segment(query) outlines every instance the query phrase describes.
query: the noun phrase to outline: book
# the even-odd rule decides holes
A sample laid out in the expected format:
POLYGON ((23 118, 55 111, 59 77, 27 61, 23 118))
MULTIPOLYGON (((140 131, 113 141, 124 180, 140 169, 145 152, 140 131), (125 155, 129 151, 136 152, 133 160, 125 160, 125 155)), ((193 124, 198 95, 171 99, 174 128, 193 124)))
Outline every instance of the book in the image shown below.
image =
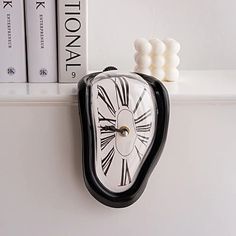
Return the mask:
POLYGON ((64 82, 69 83, 78 82, 83 76, 87 74, 87 10, 87 0, 61 0, 57 2, 58 16, 58 62, 59 78, 59 82, 64 83, 64 82))
POLYGON ((1 1, 0 6, 0 82, 27 82, 26 63, 25 35, 24 5, 24 0, 13 0, 11 1, 1 1))
POLYGON ((57 82, 57 57, 56 24, 56 0, 46 0, 42 1, 34 0, 25 0, 26 10, 26 28, 27 44, 28 66, 28 74, 29 82, 34 82, 38 83, 43 82, 57 82))

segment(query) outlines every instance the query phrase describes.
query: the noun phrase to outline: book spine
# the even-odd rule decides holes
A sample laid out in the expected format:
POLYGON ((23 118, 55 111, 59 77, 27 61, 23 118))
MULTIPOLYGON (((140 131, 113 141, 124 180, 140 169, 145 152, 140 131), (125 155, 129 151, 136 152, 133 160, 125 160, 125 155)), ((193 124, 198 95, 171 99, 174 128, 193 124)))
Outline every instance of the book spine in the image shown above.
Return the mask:
POLYGON ((87 24, 87 0, 59 0, 58 3, 58 55, 59 77, 59 82, 64 83, 71 83, 78 82, 83 76, 87 74, 87 24))
POLYGON ((56 0, 46 0, 42 1, 34 0, 25 0, 26 8, 26 30, 27 42, 28 64, 28 70, 29 82, 34 82, 38 83, 43 82, 57 82, 57 56, 56 33, 56 0))
POLYGON ((1 0, 0 7, 0 82, 26 82, 27 78, 26 69, 26 61, 25 38, 24 4, 23 0, 19 0, 5 1, 1 0))

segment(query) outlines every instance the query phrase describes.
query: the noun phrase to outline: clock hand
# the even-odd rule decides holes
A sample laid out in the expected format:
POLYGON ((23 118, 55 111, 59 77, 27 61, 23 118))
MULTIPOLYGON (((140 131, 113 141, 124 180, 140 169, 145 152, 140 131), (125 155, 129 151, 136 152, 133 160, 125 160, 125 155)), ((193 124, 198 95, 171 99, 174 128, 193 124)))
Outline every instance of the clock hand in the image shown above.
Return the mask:
POLYGON ((118 129, 115 128, 115 126, 100 126, 101 129, 105 131, 111 131, 118 132, 118 129))
POLYGON ((124 137, 128 136, 128 135, 130 131, 128 127, 124 126, 122 126, 122 127, 118 129, 114 126, 101 126, 99 127, 105 131, 112 131, 117 132, 121 134, 121 136, 125 136, 124 137))

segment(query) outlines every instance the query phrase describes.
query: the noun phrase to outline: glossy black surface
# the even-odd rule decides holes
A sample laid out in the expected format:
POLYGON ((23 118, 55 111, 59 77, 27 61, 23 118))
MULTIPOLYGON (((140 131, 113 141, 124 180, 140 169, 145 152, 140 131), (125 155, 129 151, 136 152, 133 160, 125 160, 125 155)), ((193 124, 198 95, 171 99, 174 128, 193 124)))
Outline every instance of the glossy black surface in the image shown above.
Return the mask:
POLYGON ((93 120, 91 109, 91 81, 101 72, 88 75, 82 79, 78 85, 79 112, 80 116, 83 142, 83 172, 86 185, 89 191, 97 200, 106 205, 111 207, 118 208, 126 207, 138 200, 145 188, 149 177, 157 163, 160 157, 165 144, 168 129, 169 117, 169 99, 167 91, 161 82, 152 77, 142 74, 136 73, 139 75, 150 85, 154 92, 158 109, 158 123, 155 132, 154 141, 149 153, 145 160, 133 185, 125 192, 117 193, 112 192, 103 186, 96 175, 95 168, 95 142, 93 120))

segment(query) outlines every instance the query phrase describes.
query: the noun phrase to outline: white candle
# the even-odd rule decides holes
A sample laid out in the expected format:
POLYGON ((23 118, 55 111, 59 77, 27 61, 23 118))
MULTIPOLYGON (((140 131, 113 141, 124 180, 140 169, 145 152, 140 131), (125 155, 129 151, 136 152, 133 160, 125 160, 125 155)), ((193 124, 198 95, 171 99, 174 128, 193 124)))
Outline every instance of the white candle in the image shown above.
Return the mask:
POLYGON ((166 46, 165 59, 166 59, 165 66, 165 80, 171 82, 175 82, 179 80, 179 72, 177 68, 179 66, 180 60, 179 56, 177 54, 179 53, 180 49, 180 45, 176 40, 172 39, 166 39, 164 42, 166 46))

